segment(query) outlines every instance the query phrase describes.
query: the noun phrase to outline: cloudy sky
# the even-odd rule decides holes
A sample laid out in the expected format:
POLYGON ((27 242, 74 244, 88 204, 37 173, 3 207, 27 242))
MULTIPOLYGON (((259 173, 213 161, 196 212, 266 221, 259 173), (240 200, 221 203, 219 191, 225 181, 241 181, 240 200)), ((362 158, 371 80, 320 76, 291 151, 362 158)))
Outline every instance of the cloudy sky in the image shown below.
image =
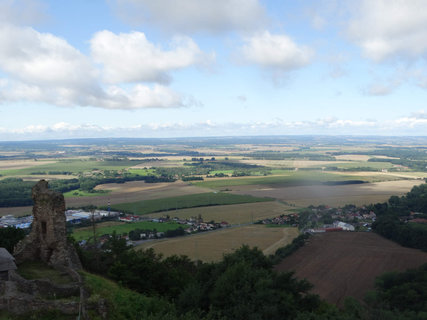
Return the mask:
POLYGON ((427 135, 427 0, 356 0, 352 1, 324 0, 96 0, 51 1, 35 0, 0 0, 0 140, 52 139, 82 137, 150 137, 307 134, 402 135, 427 135))

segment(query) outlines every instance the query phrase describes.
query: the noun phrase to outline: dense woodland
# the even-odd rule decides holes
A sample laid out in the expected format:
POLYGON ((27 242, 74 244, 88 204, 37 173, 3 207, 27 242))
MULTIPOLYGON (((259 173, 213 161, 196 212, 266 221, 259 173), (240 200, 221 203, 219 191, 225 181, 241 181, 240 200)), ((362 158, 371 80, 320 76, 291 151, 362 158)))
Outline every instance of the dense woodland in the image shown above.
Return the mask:
POLYGON ((427 252, 427 224, 423 224, 411 222, 410 218, 427 218, 427 183, 422 185, 413 187, 413 189, 405 195, 401 197, 394 196, 390 197, 389 201, 385 203, 379 203, 372 206, 372 208, 377 215, 377 220, 372 226, 373 230, 383 236, 391 240, 395 241, 404 246, 421 249, 427 252))

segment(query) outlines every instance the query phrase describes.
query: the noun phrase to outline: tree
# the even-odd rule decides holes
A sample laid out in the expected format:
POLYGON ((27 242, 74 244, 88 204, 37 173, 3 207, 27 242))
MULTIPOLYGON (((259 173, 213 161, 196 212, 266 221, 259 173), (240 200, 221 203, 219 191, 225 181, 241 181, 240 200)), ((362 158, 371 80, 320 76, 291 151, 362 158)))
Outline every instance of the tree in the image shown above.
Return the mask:
POLYGON ((0 247, 2 247, 6 248, 9 252, 13 254, 13 251, 16 244, 25 237, 26 233, 23 229, 21 229, 13 227, 8 227, 6 228, 1 228, 0 231, 0 247))

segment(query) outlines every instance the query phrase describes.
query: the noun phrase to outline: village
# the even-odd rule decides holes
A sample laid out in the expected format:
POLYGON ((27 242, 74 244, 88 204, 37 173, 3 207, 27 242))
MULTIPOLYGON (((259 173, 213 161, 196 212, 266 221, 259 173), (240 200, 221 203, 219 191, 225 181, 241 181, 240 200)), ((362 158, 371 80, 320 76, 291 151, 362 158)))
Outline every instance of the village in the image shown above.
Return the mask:
POLYGON ((321 205, 316 207, 312 206, 298 213, 284 214, 277 217, 266 219, 256 222, 260 224, 273 225, 284 225, 294 227, 298 227, 302 232, 317 233, 337 231, 371 231, 371 224, 376 220, 376 215, 373 211, 369 210, 365 207, 358 207, 351 205, 347 205, 342 208, 335 208, 321 205))

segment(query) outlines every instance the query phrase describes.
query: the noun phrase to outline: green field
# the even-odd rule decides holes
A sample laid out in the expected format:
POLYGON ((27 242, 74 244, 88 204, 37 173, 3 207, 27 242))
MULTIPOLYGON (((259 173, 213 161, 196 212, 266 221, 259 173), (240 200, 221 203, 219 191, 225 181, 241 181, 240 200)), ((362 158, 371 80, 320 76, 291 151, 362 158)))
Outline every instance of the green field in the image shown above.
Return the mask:
POLYGON ((93 160, 71 159, 66 160, 58 160, 58 162, 21 169, 2 170, 1 173, 4 176, 19 176, 30 175, 35 172, 44 172, 48 173, 50 171, 67 171, 76 174, 96 170, 121 170, 133 166, 137 165, 141 163, 141 161, 135 160, 111 160, 99 161, 93 160))
MULTIPOLYGON (((178 229, 180 227, 187 227, 180 224, 174 222, 160 223, 148 221, 143 221, 141 222, 129 223, 125 223, 114 225, 102 226, 96 228, 96 235, 99 236, 106 234, 111 234, 115 231, 116 233, 120 235, 124 233, 128 233, 133 230, 137 229, 146 230, 156 230, 159 232, 165 232, 165 231, 178 229)), ((93 237, 93 231, 92 227, 86 227, 84 228, 74 229, 72 234, 73 238, 77 241, 86 240, 93 237)))
POLYGON ((255 185, 272 185, 276 186, 280 185, 285 186, 291 186, 317 184, 328 182, 337 182, 349 180, 360 180, 368 182, 393 180, 392 177, 359 176, 341 175, 317 171, 293 171, 281 176, 268 176, 252 178, 253 177, 236 178, 212 180, 206 180, 202 182, 195 182, 194 185, 207 188, 220 189, 232 186, 255 185))
POLYGON ((247 203, 271 201, 274 199, 268 198, 262 198, 245 195, 239 195, 223 193, 203 193, 199 194, 195 194, 183 196, 141 201, 130 203, 117 204, 112 206, 113 210, 129 212, 140 215, 157 212, 197 207, 207 206, 226 205, 247 203))
POLYGON ((383 162, 378 162, 358 161, 354 161, 344 162, 333 164, 328 164, 324 166, 327 168, 332 167, 336 167, 339 169, 348 169, 367 168, 371 168, 371 169, 380 171, 382 169, 389 169, 393 167, 393 164, 385 161, 383 162))
POLYGON ((65 198, 76 197, 90 197, 103 195, 107 194, 111 192, 111 190, 97 190, 93 192, 89 192, 81 190, 74 190, 67 192, 63 193, 63 194, 65 198))
POLYGON ((126 171, 132 174, 144 176, 149 175, 156 175, 156 173, 155 169, 148 169, 140 168, 142 169, 132 168, 133 169, 129 169, 126 171))

